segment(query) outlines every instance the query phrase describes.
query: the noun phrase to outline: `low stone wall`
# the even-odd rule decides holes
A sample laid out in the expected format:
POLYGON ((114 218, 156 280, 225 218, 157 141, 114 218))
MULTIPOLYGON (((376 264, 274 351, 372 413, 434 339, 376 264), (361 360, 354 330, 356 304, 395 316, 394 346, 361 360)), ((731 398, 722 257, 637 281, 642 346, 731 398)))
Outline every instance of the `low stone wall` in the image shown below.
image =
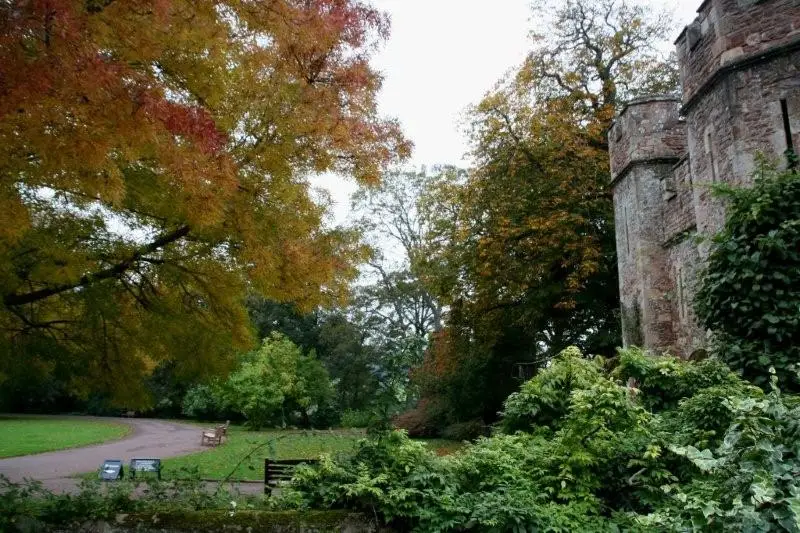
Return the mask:
POLYGON ((18 531, 48 531, 52 533, 65 533, 78 531, 82 533, 128 533, 134 531, 141 533, 207 533, 211 532, 274 533, 390 533, 385 529, 376 527, 374 523, 361 514, 343 511, 275 512, 253 511, 237 511, 232 515, 226 511, 198 511, 186 512, 119 514, 114 522, 88 522, 77 528, 41 528, 42 524, 27 524, 18 531))

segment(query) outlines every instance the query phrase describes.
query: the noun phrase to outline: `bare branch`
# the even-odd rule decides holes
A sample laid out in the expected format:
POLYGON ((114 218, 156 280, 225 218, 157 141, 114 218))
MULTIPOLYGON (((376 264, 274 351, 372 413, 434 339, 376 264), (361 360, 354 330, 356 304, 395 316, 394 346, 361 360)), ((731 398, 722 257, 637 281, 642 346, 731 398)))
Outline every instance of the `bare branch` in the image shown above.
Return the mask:
POLYGON ((116 264, 100 271, 83 275, 75 282, 57 285, 25 293, 10 293, 3 295, 3 301, 6 306, 18 306, 42 300, 55 295, 81 287, 85 287, 106 279, 115 278, 129 269, 144 256, 184 237, 190 233, 189 225, 185 225, 162 235, 151 242, 135 251, 128 257, 120 261, 116 264))

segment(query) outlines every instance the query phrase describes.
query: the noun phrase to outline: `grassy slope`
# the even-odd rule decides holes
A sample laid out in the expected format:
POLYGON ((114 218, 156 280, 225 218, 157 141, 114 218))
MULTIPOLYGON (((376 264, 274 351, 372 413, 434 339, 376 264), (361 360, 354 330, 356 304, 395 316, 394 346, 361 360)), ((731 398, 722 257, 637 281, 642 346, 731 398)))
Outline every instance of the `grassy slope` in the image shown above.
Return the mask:
POLYGON ((0 418, 0 457, 10 457, 83 446, 120 438, 129 433, 131 427, 120 423, 75 419, 18 418, 0 418))
MULTIPOLYGON (((256 432, 233 426, 229 429, 229 437, 221 446, 193 454, 164 460, 162 475, 166 479, 181 475, 180 470, 197 468, 201 477, 207 479, 222 479, 233 471, 229 479, 254 480, 263 480, 263 460, 267 457, 280 459, 315 458, 324 453, 333 453, 350 450, 358 440, 364 437, 364 431, 353 429, 325 430, 273 430, 256 432), (235 465, 253 451, 253 455, 234 470, 235 465)), ((438 449, 452 449, 453 443, 449 441, 434 440, 429 445, 438 449)))

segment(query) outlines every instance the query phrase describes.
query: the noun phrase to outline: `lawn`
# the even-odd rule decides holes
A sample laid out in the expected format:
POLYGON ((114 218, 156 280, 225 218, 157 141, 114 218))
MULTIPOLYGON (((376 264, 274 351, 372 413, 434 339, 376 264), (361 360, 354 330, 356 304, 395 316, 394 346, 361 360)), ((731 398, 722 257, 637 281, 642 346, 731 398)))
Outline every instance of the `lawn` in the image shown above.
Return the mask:
MULTIPOLYGON (((163 460, 162 476, 167 479, 176 476, 181 469, 197 469, 201 478, 208 479, 221 479, 231 474, 230 479, 239 480, 263 480, 263 462, 266 457, 278 459, 315 458, 324 453, 333 453, 350 450, 358 440, 364 438, 364 431, 355 429, 319 430, 273 430, 256 432, 235 426, 230 426, 228 439, 220 446, 199 453, 163 460), (252 456, 245 459, 252 452, 252 456)), ((436 439, 430 441, 429 445, 440 453, 454 450, 458 443, 436 439)))
POLYGON ((83 446, 120 438, 129 433, 131 427, 120 423, 74 418, 66 419, 46 418, 0 417, 0 458, 19 456, 83 446))

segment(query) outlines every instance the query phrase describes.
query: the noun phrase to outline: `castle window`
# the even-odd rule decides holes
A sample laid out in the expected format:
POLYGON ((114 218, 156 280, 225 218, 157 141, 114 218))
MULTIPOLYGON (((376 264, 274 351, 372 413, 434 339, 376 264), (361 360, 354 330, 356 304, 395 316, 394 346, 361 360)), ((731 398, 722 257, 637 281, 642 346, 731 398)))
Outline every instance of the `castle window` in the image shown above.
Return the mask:
POLYGON ((626 255, 630 255, 629 227, 629 218, 627 205, 623 207, 624 231, 624 238, 626 249, 626 255))
POLYGON ((616 124, 614 128, 614 138, 615 142, 619 142, 622 138, 623 134, 623 129, 620 124, 616 124))
POLYGON ((781 99, 780 102, 783 121, 783 125, 786 142, 786 148, 785 155, 787 159, 787 164, 789 169, 796 169, 798 162, 798 156, 793 145, 793 137, 791 128, 789 113, 787 99, 781 99))
POLYGON ((686 34, 686 38, 688 46, 690 51, 695 49, 701 40, 702 36, 700 21, 696 20, 687 27, 686 34))
POLYGON ((677 192, 676 187, 674 182, 674 178, 672 175, 662 178, 661 182, 662 194, 662 199, 665 201, 669 201, 673 199, 677 196, 677 192))
POLYGON ((683 269, 677 266, 676 270, 677 292, 677 305, 680 321, 685 323, 688 314, 687 309, 685 293, 685 285, 683 269))
POLYGON ((716 183, 717 179, 717 164, 714 152, 714 148, 712 135, 710 130, 707 130, 705 136, 705 149, 709 159, 709 164, 711 176, 711 181, 716 183))

